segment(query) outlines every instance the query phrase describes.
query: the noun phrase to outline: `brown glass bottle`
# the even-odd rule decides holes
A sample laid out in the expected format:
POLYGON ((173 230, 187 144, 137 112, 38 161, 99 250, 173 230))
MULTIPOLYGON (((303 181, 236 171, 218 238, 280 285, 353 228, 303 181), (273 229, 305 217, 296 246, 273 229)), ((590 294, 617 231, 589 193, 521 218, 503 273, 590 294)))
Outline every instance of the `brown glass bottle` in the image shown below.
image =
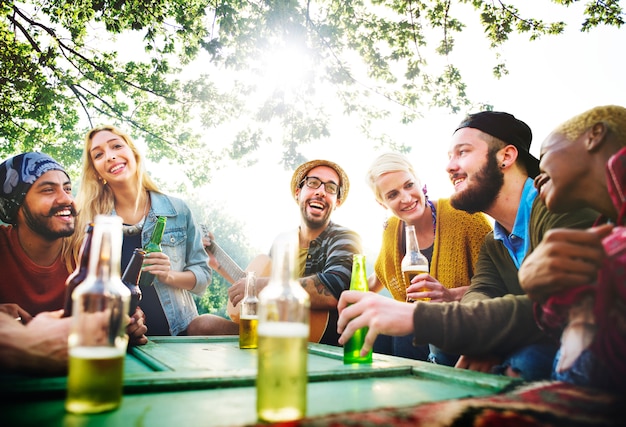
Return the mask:
POLYGON ((76 268, 68 277, 66 281, 66 292, 64 306, 64 312, 63 317, 68 317, 72 315, 72 300, 71 296, 73 291, 86 277, 88 272, 89 260, 94 223, 90 223, 86 226, 84 239, 79 252, 79 263, 76 268))
POLYGON ((121 279, 124 284, 131 292, 131 297, 129 309, 129 316, 132 316, 135 312, 138 305, 142 297, 142 292, 139 286, 139 279, 144 258, 146 252, 141 248, 136 248, 123 274, 121 279))

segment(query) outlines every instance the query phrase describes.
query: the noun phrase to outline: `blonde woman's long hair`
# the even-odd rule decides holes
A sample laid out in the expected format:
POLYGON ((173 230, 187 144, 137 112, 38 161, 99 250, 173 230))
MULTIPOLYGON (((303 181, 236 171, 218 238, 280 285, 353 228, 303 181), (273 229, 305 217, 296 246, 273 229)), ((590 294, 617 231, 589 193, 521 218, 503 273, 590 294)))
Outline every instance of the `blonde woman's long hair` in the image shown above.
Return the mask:
MULTIPOLYGON (((99 214, 109 214, 113 211, 115 202, 114 195, 111 189, 105 182, 101 180, 96 170, 90 155, 92 140, 95 134, 101 131, 109 131, 120 137, 126 142, 133 153, 137 164, 136 178, 137 194, 141 194, 142 191, 149 191, 160 192, 157 186, 147 173, 142 156, 130 136, 114 126, 108 125, 103 125, 91 129, 85 136, 82 158, 82 172, 79 190, 76 199, 76 207, 79 214, 76 219, 75 233, 69 239, 70 244, 65 247, 63 253, 65 261, 70 272, 79 262, 78 258, 86 227, 99 214)), ((135 203, 139 204, 139 197, 135 203)))

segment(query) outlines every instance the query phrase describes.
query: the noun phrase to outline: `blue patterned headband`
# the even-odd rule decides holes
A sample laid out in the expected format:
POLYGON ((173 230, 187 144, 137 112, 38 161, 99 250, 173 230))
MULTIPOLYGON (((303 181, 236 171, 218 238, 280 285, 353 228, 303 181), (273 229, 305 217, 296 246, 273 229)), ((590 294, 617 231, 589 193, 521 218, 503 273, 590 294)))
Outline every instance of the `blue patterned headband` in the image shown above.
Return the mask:
POLYGON ((0 166, 0 219, 6 223, 15 224, 18 210, 31 186, 45 173, 52 170, 59 170, 67 174, 62 166, 48 155, 36 152, 29 152, 14 156, 4 161, 0 166))

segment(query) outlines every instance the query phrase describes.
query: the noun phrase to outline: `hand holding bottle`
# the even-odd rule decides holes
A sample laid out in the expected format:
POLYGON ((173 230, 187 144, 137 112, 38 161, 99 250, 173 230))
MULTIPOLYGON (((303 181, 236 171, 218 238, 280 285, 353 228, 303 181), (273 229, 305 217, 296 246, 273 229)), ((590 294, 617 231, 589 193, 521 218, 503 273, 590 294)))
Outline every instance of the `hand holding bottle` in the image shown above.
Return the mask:
POLYGON ((148 329, 145 323, 145 315, 141 308, 137 307, 134 313, 130 318, 130 322, 127 327, 126 331, 129 337, 129 346, 143 345, 147 343, 148 339, 145 334, 147 333, 148 329))
MULTIPOLYGON (((429 272, 429 263, 427 258, 420 252, 414 225, 406 225, 405 228, 406 252, 401 262, 401 268, 403 275, 406 289, 414 282, 414 277, 429 272)), ((406 301, 409 302, 413 302, 418 300, 409 296, 407 290, 406 301)), ((429 300, 425 298, 421 300, 429 300)))
MULTIPOLYGON (((444 286, 428 273, 422 273, 413 277, 409 285, 406 290, 407 298, 414 301, 421 300, 435 302, 447 302, 459 300, 462 292, 457 299, 457 294, 444 286)), ((467 287, 463 287, 463 291, 465 291, 467 287)))
POLYGON ((149 241, 145 244, 143 248, 145 252, 144 261, 144 265, 140 279, 140 288, 145 288, 152 285, 156 275, 161 282, 166 282, 167 276, 170 270, 170 266, 169 257, 162 253, 161 242, 164 234, 167 218, 159 215, 149 241))

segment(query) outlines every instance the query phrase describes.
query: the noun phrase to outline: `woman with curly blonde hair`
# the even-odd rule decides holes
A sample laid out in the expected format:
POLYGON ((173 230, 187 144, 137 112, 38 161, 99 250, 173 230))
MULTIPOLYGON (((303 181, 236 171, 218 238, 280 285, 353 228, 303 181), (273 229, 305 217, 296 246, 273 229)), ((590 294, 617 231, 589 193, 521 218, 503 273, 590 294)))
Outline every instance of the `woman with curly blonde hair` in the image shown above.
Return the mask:
MULTIPOLYGON (((190 322, 199 316, 192 294, 203 295, 211 278, 211 272, 207 264, 208 258, 201 241, 201 234, 186 203, 180 199, 163 194, 145 170, 143 158, 130 136, 113 126, 95 127, 87 133, 84 144, 82 176, 76 203, 79 213, 76 230, 82 230, 99 214, 114 214, 122 217, 124 234, 122 256, 122 271, 129 261, 134 249, 144 246, 150 238, 158 216, 165 216, 167 220, 162 242, 163 252, 146 254, 143 270, 156 276, 153 284, 142 290, 143 296, 140 306, 145 314, 149 335, 175 335, 186 334, 190 322)), ((70 265, 77 261, 79 247, 83 237, 82 233, 75 233, 70 250, 66 252, 66 262, 70 265)))

